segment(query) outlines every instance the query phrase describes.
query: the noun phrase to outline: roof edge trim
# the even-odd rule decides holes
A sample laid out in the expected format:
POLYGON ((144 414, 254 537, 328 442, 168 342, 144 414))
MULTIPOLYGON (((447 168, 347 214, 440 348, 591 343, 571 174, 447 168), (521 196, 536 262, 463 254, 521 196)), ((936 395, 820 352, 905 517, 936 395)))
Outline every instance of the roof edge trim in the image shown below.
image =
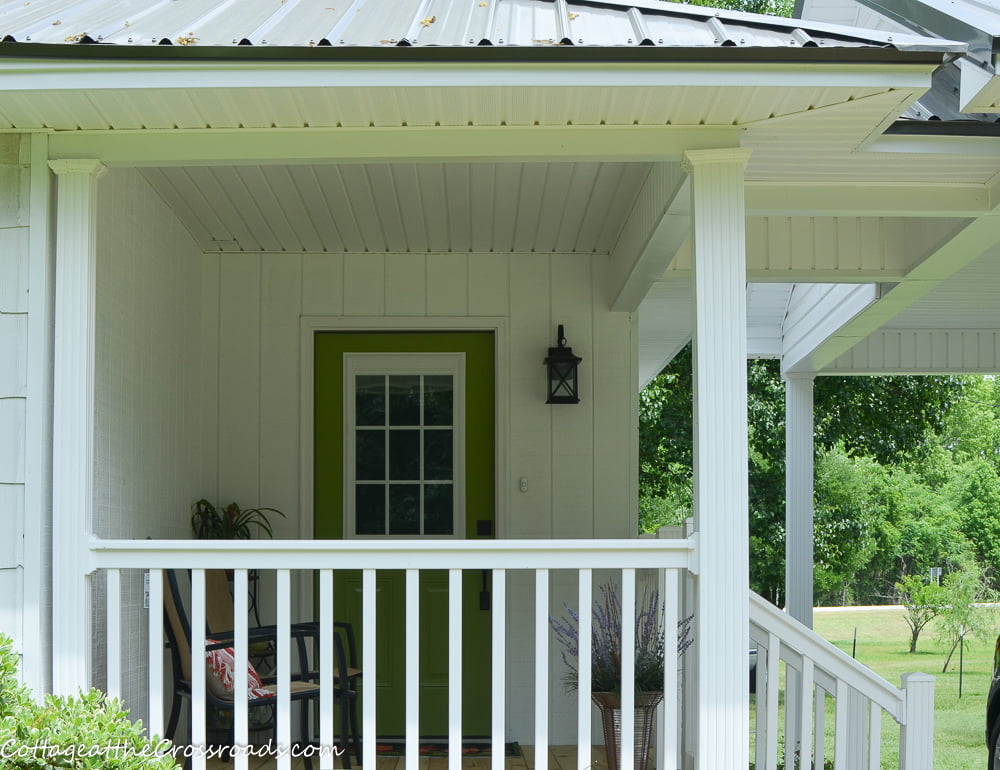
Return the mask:
POLYGON ((455 63, 484 64, 526 63, 549 64, 600 63, 642 64, 669 63, 820 63, 850 65, 885 64, 941 65, 943 53, 964 53, 964 45, 942 40, 942 45, 931 50, 901 50, 891 47, 822 47, 800 46, 784 48, 764 47, 675 47, 640 45, 628 47, 580 46, 397 46, 375 47, 323 45, 314 47, 254 46, 199 47, 187 46, 117 46, 96 44, 82 45, 0 42, 0 62, 20 59, 138 61, 259 61, 377 63, 455 63))

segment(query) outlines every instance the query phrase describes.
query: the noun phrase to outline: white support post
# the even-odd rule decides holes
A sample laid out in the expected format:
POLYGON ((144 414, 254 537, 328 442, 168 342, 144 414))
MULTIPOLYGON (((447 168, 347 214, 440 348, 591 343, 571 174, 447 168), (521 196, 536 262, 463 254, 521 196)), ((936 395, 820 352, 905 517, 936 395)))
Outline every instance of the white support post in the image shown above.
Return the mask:
POLYGON ((106 169, 98 160, 61 160, 48 164, 58 178, 56 241, 56 281, 53 402, 52 623, 53 666, 53 693, 70 695, 90 686, 91 605, 88 542, 92 527, 93 480, 95 274, 96 270, 96 204, 97 180, 106 169))
MULTIPOLYGON (((813 588, 813 519, 814 455, 813 374, 785 374, 786 463, 785 486, 786 493, 785 602, 789 615, 807 626, 812 628, 813 588)), ((786 757, 791 755, 797 745, 802 742, 802 711, 799 704, 800 694, 800 673, 790 668, 786 672, 787 680, 785 722, 785 736, 786 757)))
POLYGON ((735 149, 686 151, 683 164, 691 179, 694 268, 694 507, 699 540, 699 565, 696 640, 698 651, 698 713, 697 764, 704 768, 737 768, 749 765, 749 697, 747 683, 749 618, 746 375, 746 294, 744 172, 750 151, 735 149))
POLYGON ((789 615, 808 627, 812 628, 813 590, 813 522, 814 454, 813 375, 785 374, 786 400, 786 477, 786 568, 785 583, 786 607, 789 615))
POLYGON ((931 770, 934 766, 933 745, 934 711, 934 677, 923 673, 916 672, 903 675, 901 679, 903 688, 906 694, 905 723, 901 728, 900 749, 900 770, 931 770))

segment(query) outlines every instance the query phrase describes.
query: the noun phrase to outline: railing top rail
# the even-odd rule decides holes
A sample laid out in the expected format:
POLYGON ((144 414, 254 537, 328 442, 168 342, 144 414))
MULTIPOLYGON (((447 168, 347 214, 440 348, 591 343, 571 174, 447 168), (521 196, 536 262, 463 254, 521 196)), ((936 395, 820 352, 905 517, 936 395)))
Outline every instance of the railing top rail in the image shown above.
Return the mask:
POLYGON ((591 540, 437 540, 433 539, 389 540, 260 540, 242 541, 186 540, 106 540, 92 538, 89 547, 90 569, 172 569, 195 568, 255 569, 353 569, 370 568, 393 569, 476 569, 505 568, 509 569, 648 568, 688 569, 695 565, 695 545, 693 540, 629 539, 591 540))
POLYGON ((898 723, 905 722, 905 692, 895 686, 827 641, 818 637, 808 628, 758 595, 751 591, 750 596, 751 627, 755 626, 762 631, 775 633, 781 644, 812 660, 817 668, 841 680, 879 705, 898 723))

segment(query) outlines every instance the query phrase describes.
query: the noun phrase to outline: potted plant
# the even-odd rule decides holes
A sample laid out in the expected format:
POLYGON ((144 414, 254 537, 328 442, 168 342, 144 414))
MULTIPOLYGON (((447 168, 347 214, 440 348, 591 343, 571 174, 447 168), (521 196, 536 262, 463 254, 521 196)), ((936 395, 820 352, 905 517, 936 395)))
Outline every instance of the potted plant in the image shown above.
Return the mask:
POLYGON ((251 527, 256 526, 269 537, 273 536, 269 515, 274 514, 284 517, 283 513, 277 509, 264 507, 256 508, 241 508, 235 501, 219 509, 206 499, 200 499, 193 504, 191 521, 192 531, 197 539, 251 539, 251 527))
MULTIPOLYGON (((621 649, 622 610, 617 588, 613 583, 600 586, 601 597, 595 602, 592 618, 592 636, 591 685, 592 699, 601 712, 609 770, 618 770, 621 721, 622 656, 621 649)), ((658 592, 653 591, 642 598, 635 617, 634 738, 634 758, 636 770, 645 770, 655 709, 663 697, 665 649, 658 592)), ((567 606, 568 618, 549 618, 556 638, 562 649, 562 656, 567 668, 565 680, 568 689, 576 691, 579 681, 579 614, 567 606)), ((684 638, 679 644, 679 652, 688 647, 689 619, 683 622, 684 638)))

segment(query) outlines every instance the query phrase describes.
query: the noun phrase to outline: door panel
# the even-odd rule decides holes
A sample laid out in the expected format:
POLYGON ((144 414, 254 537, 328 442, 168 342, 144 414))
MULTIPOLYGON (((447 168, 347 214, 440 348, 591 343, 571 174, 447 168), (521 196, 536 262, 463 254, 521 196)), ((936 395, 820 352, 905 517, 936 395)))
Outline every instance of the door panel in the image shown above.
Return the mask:
MULTIPOLYGON (((458 498, 461 519, 451 537, 488 538, 493 537, 495 488, 494 342, 492 333, 476 332, 322 332, 315 337, 315 411, 314 526, 316 539, 337 539, 358 535, 349 503, 358 502, 357 488, 367 487, 369 497, 382 497, 387 505, 394 486, 424 486, 423 505, 434 509, 437 479, 429 478, 425 468, 414 478, 412 469, 397 469, 400 479, 392 479, 391 461, 378 452, 393 453, 392 426, 365 425, 379 422, 379 405, 366 397, 347 407, 344 371, 350 362, 374 353, 423 354, 462 354, 464 365, 461 399, 464 403, 464 445, 453 459, 457 474, 453 487, 458 498), (345 451, 352 428, 351 410, 364 412, 355 433, 384 433, 380 438, 367 437, 355 444, 361 453, 375 451, 376 461, 368 454, 368 471, 356 474, 351 452, 345 451), (380 458, 390 479, 352 479, 380 474, 374 469, 380 458)), ((377 714, 379 736, 404 734, 405 684, 405 611, 403 571, 379 571, 377 601, 377 714)), ((421 689, 421 735, 447 735, 447 688, 449 655, 447 648, 447 572, 430 570, 421 575, 420 605, 421 689)), ((469 571, 463 577, 463 732, 467 735, 488 735, 490 727, 490 612, 480 609, 481 574, 469 571)), ((441 411, 427 411, 419 424, 407 422, 403 428, 422 431, 423 465, 431 464, 430 476, 441 475, 439 458, 448 454, 443 433, 459 426, 445 423, 441 411)), ((361 581, 359 573, 335 573, 335 615, 354 624, 360 641, 365 633, 361 623, 361 581)), ((357 381, 369 396, 380 387, 375 379, 357 381)), ((392 537, 393 528, 386 519, 389 535, 372 531, 359 536, 392 537)), ((429 526, 437 535, 407 535, 403 537, 443 537, 442 527, 429 526)), ((381 380, 386 402, 391 397, 386 379, 381 380)), ((360 376, 378 377, 378 373, 361 372, 360 376)))

